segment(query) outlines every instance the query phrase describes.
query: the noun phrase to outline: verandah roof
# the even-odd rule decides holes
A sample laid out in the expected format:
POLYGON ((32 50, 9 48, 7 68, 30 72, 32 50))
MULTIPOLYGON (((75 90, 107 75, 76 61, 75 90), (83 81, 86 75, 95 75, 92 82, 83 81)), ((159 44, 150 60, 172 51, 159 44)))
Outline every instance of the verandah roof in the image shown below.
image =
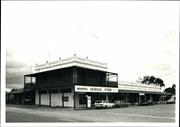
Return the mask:
POLYGON ((166 93, 161 92, 151 91, 140 91, 136 90, 138 91, 134 90, 125 90, 119 89, 118 92, 121 93, 142 93, 155 94, 160 94, 164 95, 166 93))

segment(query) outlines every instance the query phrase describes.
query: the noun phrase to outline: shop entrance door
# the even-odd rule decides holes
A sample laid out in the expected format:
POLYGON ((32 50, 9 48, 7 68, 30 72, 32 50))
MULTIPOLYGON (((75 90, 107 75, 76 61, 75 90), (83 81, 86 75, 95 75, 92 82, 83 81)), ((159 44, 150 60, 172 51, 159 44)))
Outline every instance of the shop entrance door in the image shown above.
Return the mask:
POLYGON ((139 102, 140 104, 146 102, 146 98, 145 95, 141 95, 140 97, 139 95, 139 102))

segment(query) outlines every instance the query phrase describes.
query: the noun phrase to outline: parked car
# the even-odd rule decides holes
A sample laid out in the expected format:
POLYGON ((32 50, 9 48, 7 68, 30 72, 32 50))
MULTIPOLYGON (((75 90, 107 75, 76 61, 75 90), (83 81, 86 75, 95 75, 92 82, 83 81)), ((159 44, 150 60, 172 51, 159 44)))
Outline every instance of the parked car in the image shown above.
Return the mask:
POLYGON ((149 100, 149 101, 144 102, 139 104, 141 106, 153 105, 153 102, 149 100))
POLYGON ((175 96, 172 96, 169 100, 168 99, 166 103, 169 104, 175 104, 175 96))
POLYGON ((124 107, 128 107, 129 105, 130 104, 125 102, 125 101, 120 100, 116 100, 114 101, 115 107, 121 107, 119 108, 124 107))
POLYGON ((96 109, 97 108, 114 108, 115 106, 115 104, 113 103, 108 102, 110 101, 104 100, 100 100, 96 101, 94 105, 96 109))

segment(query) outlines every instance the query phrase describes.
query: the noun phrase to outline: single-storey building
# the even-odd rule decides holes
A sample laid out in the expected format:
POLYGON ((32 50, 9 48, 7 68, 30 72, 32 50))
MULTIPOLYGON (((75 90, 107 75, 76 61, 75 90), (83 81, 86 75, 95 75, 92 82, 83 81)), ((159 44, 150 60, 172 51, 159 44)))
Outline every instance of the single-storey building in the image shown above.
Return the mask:
POLYGON ((10 92, 6 92, 6 103, 9 104, 24 104, 24 89, 22 88, 18 89, 15 89, 10 92))
POLYGON ((161 91, 161 90, 160 86, 155 84, 143 84, 139 82, 129 82, 125 81, 127 82, 119 82, 118 87, 118 91, 120 92, 117 92, 123 96, 120 97, 124 97, 123 99, 127 102, 131 103, 132 104, 138 104, 149 101, 152 102, 156 103, 160 103, 162 100, 161 96, 165 94, 161 91))

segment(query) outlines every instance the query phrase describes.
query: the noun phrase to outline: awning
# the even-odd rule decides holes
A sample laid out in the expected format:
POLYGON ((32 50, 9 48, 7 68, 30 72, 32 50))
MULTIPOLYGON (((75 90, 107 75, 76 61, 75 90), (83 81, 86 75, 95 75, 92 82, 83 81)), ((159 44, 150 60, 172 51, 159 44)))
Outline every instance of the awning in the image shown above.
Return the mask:
POLYGON ((154 94, 160 94, 164 95, 166 93, 161 92, 151 91, 143 91, 129 90, 123 90, 119 89, 118 92, 121 93, 141 93, 154 94))

